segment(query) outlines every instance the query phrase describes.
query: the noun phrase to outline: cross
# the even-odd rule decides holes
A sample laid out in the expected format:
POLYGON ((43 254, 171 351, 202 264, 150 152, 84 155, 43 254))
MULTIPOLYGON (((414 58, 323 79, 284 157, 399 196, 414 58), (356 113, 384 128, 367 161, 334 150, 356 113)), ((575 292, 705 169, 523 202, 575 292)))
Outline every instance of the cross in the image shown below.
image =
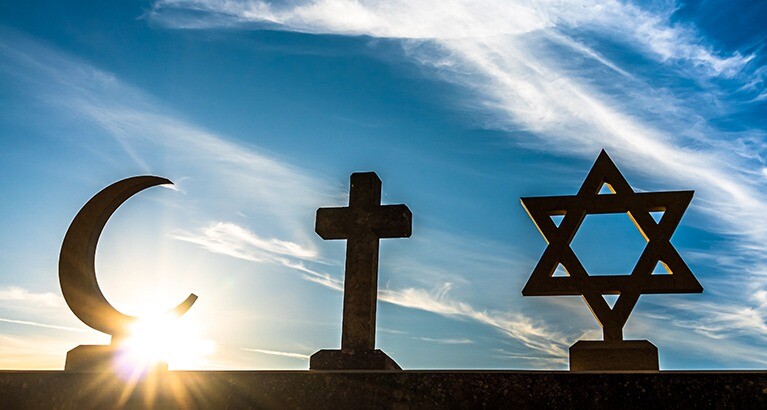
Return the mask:
POLYGON ((406 205, 381 205, 381 181, 375 172, 352 173, 348 207, 330 208, 318 208, 316 215, 315 232, 325 240, 347 239, 345 270, 342 333, 342 350, 373 350, 375 343, 375 332, 378 272, 379 239, 410 237, 412 230, 412 214, 406 205))

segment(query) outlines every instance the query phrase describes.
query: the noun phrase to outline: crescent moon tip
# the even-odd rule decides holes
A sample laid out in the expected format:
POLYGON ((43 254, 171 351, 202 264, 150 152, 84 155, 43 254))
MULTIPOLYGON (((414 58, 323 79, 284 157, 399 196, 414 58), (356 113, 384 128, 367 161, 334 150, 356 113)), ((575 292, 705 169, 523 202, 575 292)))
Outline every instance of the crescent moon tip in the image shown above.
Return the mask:
POLYGON ((170 311, 169 312, 179 317, 186 313, 192 306, 198 298, 198 296, 192 293, 180 304, 170 311))
POLYGON ((159 178, 162 182, 162 184, 165 184, 174 185, 174 184, 170 179, 163 177, 156 177, 159 178))

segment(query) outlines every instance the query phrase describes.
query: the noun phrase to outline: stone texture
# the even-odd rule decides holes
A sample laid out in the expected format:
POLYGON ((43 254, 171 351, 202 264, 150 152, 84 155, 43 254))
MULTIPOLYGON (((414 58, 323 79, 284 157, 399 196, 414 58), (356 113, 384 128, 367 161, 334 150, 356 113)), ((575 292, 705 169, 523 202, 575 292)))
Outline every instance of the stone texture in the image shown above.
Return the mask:
POLYGON ((402 370, 400 366, 392 359, 382 351, 378 349, 372 350, 361 350, 357 351, 348 349, 334 350, 328 349, 324 349, 317 352, 310 357, 310 369, 335 370, 346 370, 350 369, 361 370, 390 370, 395 371, 402 370))
POLYGON ((76 371, 105 372, 112 371, 116 358, 117 350, 111 345, 80 345, 66 353, 65 371, 76 371))
POLYGON ((523 206, 546 240, 548 244, 522 291, 523 296, 581 295, 603 328, 604 340, 610 342, 623 340, 622 330, 641 294, 676 293, 699 293, 704 290, 682 258, 670 242, 671 237, 693 197, 694 191, 635 192, 603 149, 576 195, 519 198, 523 206), (629 275, 622 274, 592 276, 587 272, 570 245, 582 223, 587 215, 627 213, 647 242, 646 246, 629 275), (669 270, 667 275, 653 275, 653 271, 660 262, 669 270), (612 308, 604 299, 604 295, 619 295, 612 308), (567 276, 552 276, 559 265, 565 268, 567 276), (654 220, 650 212, 663 211, 663 215, 659 223, 654 220), (565 215, 559 225, 553 224, 552 215, 565 215), (600 190, 606 184, 613 194, 599 194, 600 190))
MULTIPOLYGON (((88 372, 112 372, 118 370, 120 358, 120 350, 113 345, 80 345, 71 350, 67 353, 65 365, 65 371, 88 372)), ((161 362, 153 365, 151 369, 145 369, 145 371, 167 371, 168 367, 167 363, 161 362)))
POLYGON ((767 408, 767 372, 664 372, 642 373, 597 373, 494 371, 433 371, 365 372, 287 371, 169 372, 131 384, 116 377, 98 373, 80 373, 56 371, 2 371, 0 375, 0 407, 9 409, 30 408, 84 409, 93 408, 194 408, 227 409, 266 408, 284 409, 393 408, 401 409, 416 408, 591 408, 595 409, 638 408, 739 408, 767 408))
MULTIPOLYGON (((111 305, 101 291, 96 277, 95 264, 96 249, 101 232, 111 216, 119 206, 135 194, 150 187, 163 184, 173 184, 169 179, 153 176, 138 176, 121 180, 105 188, 88 201, 80 210, 70 225, 62 244, 59 261, 59 280, 63 296, 71 311, 85 324, 94 329, 112 336, 112 344, 103 346, 83 345, 71 350, 67 355, 65 369, 75 371, 96 371, 109 370, 113 365, 120 340, 128 335, 130 327, 138 318, 123 314, 111 305)), ((183 314, 193 305, 198 297, 191 293, 187 299, 168 313, 178 316, 183 314)))
MULTIPOLYGON (((570 348, 570 370, 658 370, 657 348, 645 340, 623 343, 623 328, 642 294, 675 293, 699 293, 704 290, 670 240, 693 196, 694 191, 635 192, 603 149, 575 195, 519 198, 523 206, 548 244, 521 292, 525 296, 581 295, 602 327, 604 342, 578 342, 570 348), (586 215, 627 213, 647 243, 630 274, 590 275, 570 246, 586 215), (660 263, 669 273, 662 275, 652 274, 660 263), (604 295, 619 295, 613 306, 607 303, 604 295), (656 222, 650 213, 664 211, 660 221, 656 222), (559 266, 564 268, 566 275, 553 276, 559 266), (557 226, 551 218, 555 215, 564 216, 557 226), (612 194, 599 193, 604 186, 608 187, 612 194)), ((603 258, 610 259, 612 255, 604 254, 603 258)))
POLYGON ((310 369, 337 370, 341 368, 349 370, 390 370, 399 368, 393 360, 375 348, 376 319, 379 246, 380 239, 409 237, 412 232, 412 212, 404 205, 381 205, 381 180, 374 172, 352 173, 350 180, 349 207, 321 208, 317 210, 315 232, 325 240, 347 240, 344 281, 343 318, 342 323, 341 350, 319 352, 311 358, 310 369))
POLYGON ((631 341, 610 342, 600 341, 579 341, 569 348, 571 371, 627 371, 631 370, 646 371, 659 371, 658 348, 647 340, 633 340, 631 341))

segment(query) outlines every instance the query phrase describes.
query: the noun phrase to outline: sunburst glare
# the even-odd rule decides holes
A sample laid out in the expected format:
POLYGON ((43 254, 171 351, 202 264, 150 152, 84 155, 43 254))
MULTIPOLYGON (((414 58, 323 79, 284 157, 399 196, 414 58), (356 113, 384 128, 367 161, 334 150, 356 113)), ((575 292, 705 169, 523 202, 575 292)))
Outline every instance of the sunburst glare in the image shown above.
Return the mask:
POLYGON ((199 326, 186 317, 180 317, 170 314, 142 318, 133 323, 128 337, 119 343, 121 353, 118 365, 121 370, 126 370, 132 373, 144 373, 149 370, 164 367, 167 362, 168 368, 198 368, 203 367, 206 357, 216 351, 216 343, 211 340, 202 338, 199 326))

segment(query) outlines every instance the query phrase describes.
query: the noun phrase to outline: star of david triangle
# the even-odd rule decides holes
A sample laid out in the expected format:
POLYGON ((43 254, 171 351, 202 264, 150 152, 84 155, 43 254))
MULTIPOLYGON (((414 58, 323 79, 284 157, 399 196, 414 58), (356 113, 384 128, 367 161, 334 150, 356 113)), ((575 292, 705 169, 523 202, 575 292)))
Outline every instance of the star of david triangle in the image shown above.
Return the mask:
POLYGON ((611 310, 615 308, 616 303, 620 296, 621 295, 611 294, 603 294, 602 297, 608 305, 609 306, 611 310))
POLYGON ((635 192, 603 149, 587 175, 577 195, 521 198, 521 203, 548 244, 522 292, 524 296, 575 295, 595 294, 587 298, 595 302, 604 292, 613 291, 623 292, 628 290, 638 295, 644 293, 681 293, 702 292, 702 287, 669 241, 692 198, 694 191, 650 192, 635 192), (587 214, 627 213, 648 242, 647 246, 631 275, 589 276, 569 245, 587 214), (652 274, 660 261, 668 268, 669 275, 652 274), (555 274, 560 265, 568 275, 555 274), (562 215, 561 221, 556 224, 552 217, 562 215), (654 218, 651 212, 662 212, 658 219, 654 218), (603 192, 605 187, 609 188, 609 193, 603 192))
POLYGON ((610 195, 615 193, 616 192, 612 191, 611 187, 609 184, 605 183, 603 183, 599 191, 598 192, 599 195, 610 195))
POLYGON ((652 272, 652 275, 668 275, 672 274, 672 273, 668 267, 661 261, 659 261, 656 265, 652 272))

